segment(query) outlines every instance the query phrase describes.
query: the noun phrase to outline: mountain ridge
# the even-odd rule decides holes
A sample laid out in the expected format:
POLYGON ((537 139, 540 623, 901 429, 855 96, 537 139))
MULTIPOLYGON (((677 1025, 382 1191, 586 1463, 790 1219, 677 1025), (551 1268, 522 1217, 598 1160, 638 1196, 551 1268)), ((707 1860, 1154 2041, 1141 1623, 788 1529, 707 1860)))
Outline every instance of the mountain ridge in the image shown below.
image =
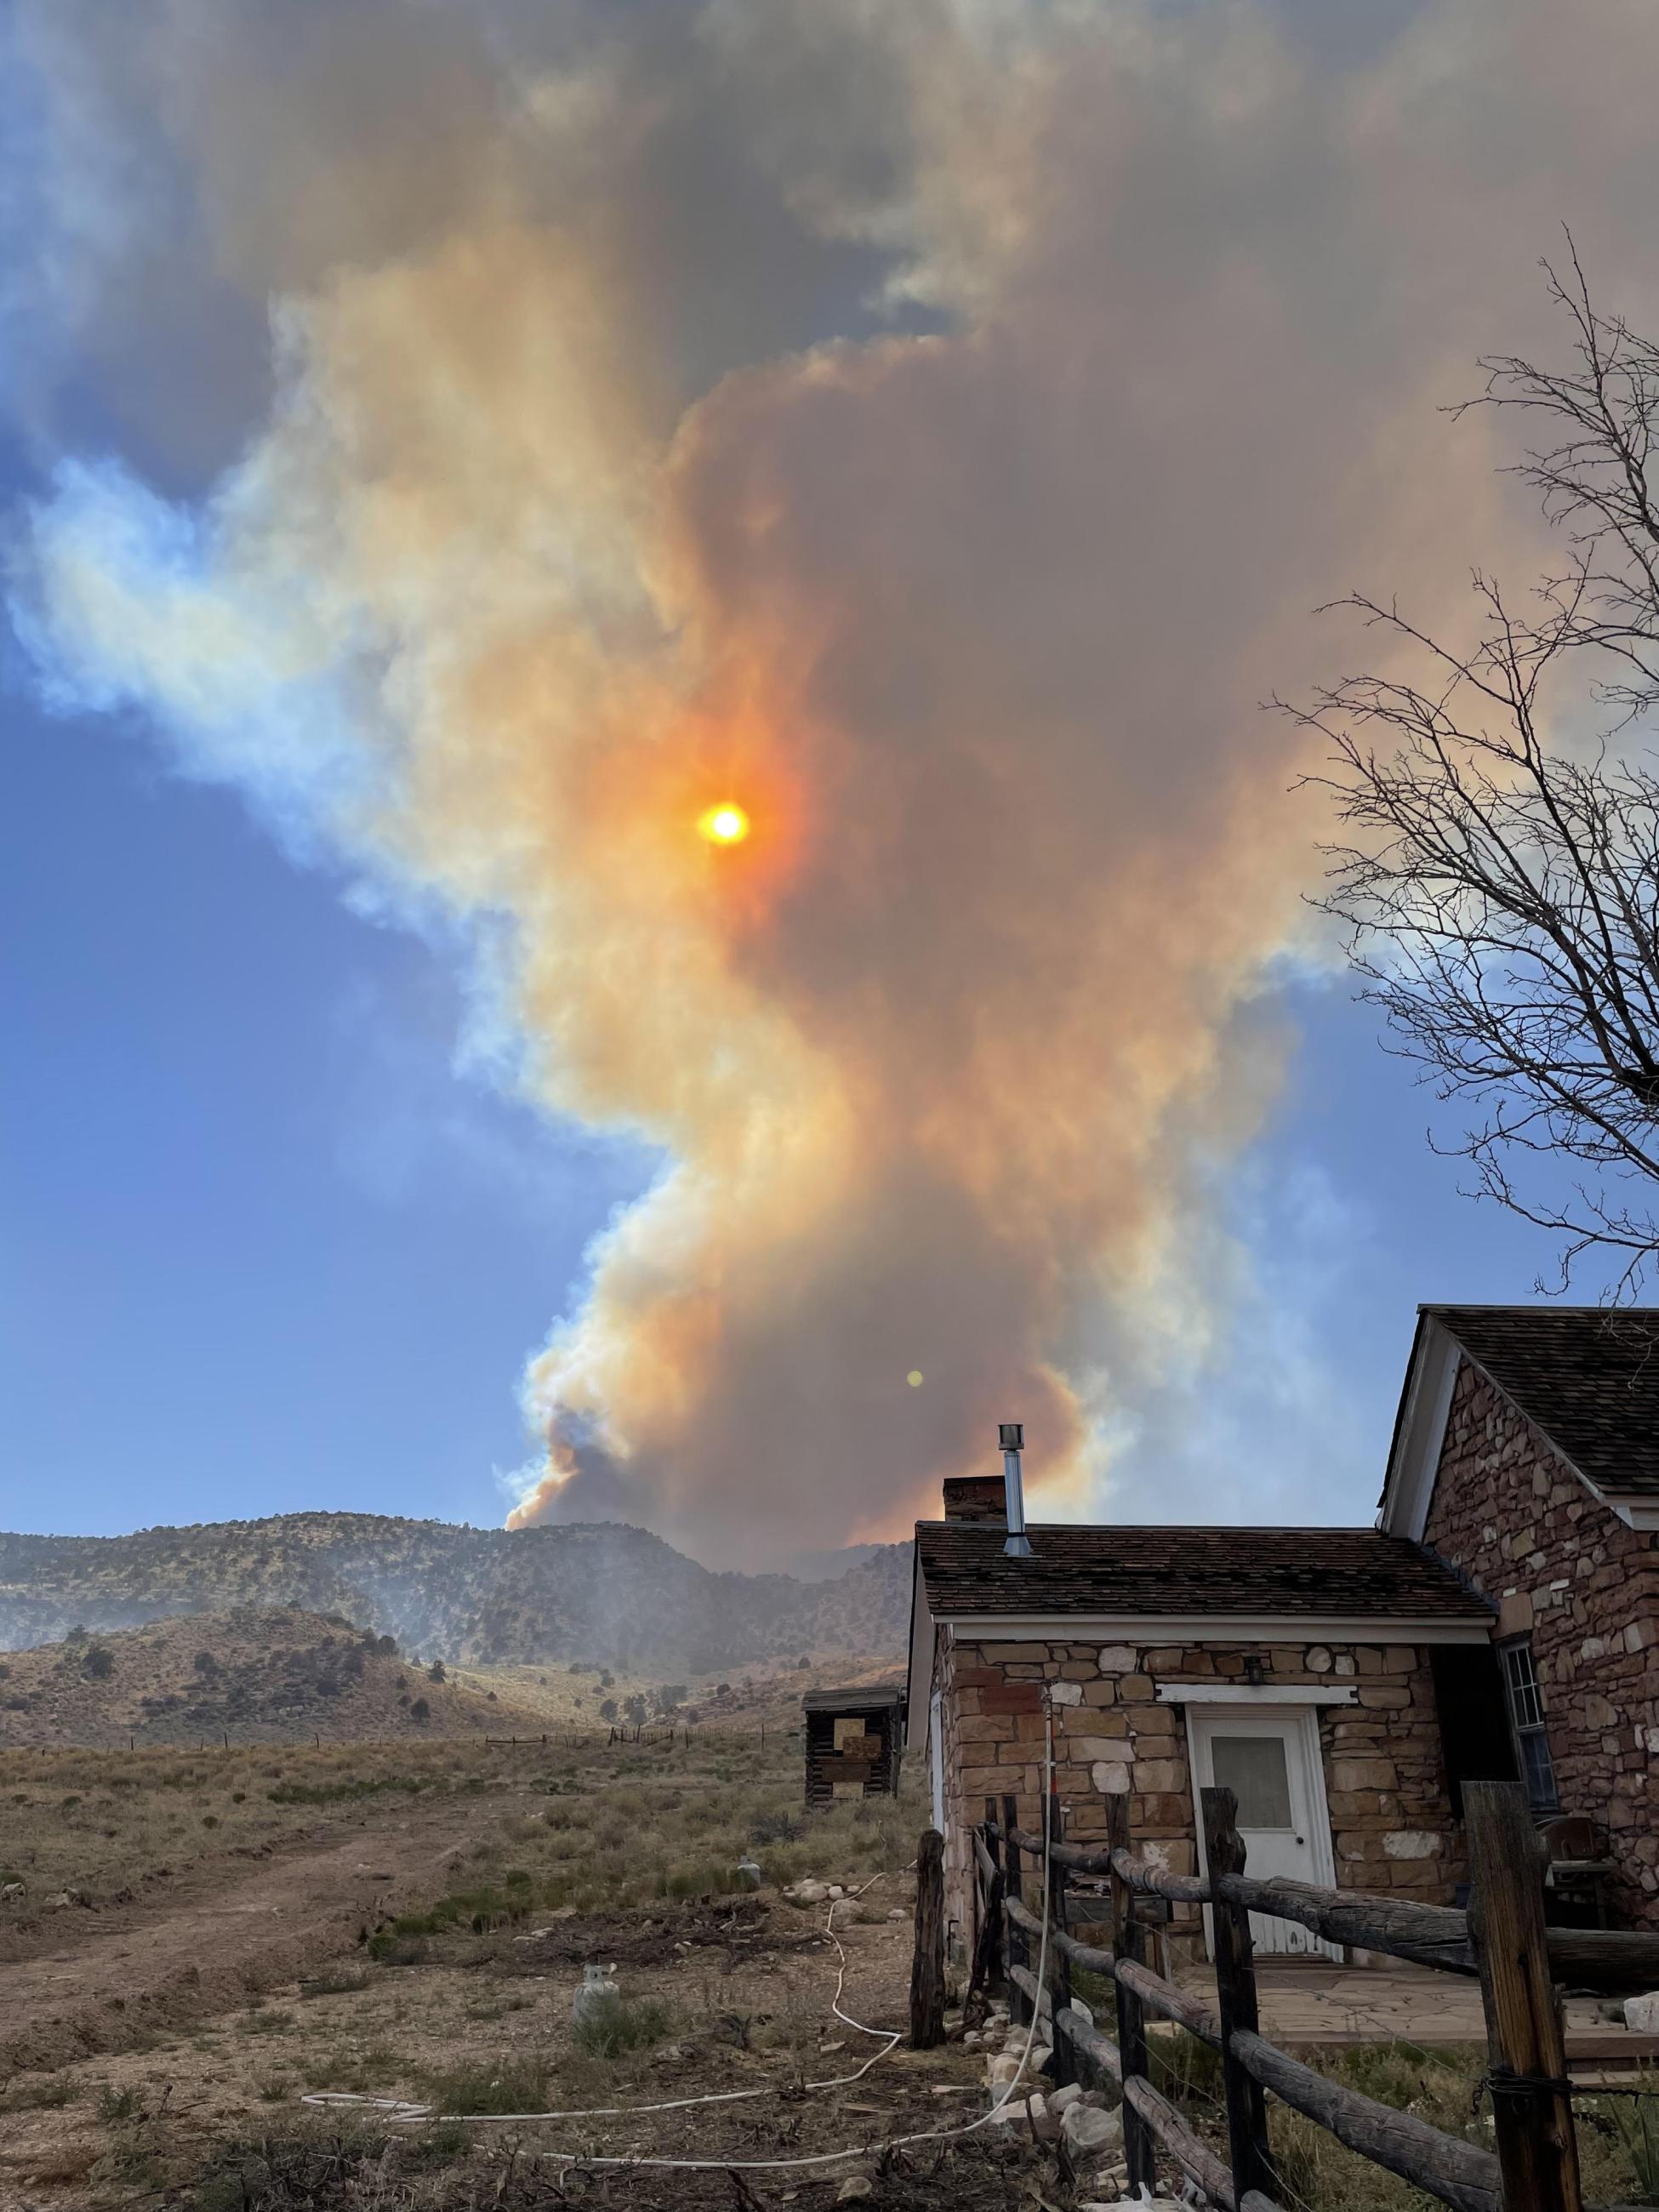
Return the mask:
POLYGON ((567 1523, 509 1531, 392 1516, 307 1511, 248 1520, 154 1527, 110 1537, 0 1534, 0 1649, 20 1650, 60 1639, 77 1626, 109 1633, 165 1618, 251 1606, 297 1606, 396 1638, 402 1650, 468 1664, 530 1664, 580 1660, 629 1669, 699 1672, 818 1650, 891 1657, 904 1650, 910 1593, 910 1547, 885 1545, 829 1583, 708 1569, 646 1530, 616 1522, 567 1523))

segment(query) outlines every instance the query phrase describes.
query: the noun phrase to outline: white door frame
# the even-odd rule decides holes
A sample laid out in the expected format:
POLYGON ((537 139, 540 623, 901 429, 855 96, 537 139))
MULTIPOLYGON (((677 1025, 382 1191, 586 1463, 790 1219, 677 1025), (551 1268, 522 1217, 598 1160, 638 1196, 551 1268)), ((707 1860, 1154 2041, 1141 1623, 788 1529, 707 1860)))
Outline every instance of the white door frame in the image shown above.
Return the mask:
POLYGON ((942 1692, 937 1686, 932 1691, 929 1705, 928 1735, 931 1808, 933 1824, 941 1833, 945 1832, 945 1774, 942 1733, 942 1692))
MULTIPOLYGON (((1184 1708, 1200 1875, 1207 1879, 1208 1871, 1200 1798, 1201 1765, 1195 1720, 1237 1721, 1247 1717, 1259 1717, 1288 1724, 1300 1770, 1310 1821, 1308 1844, 1313 1862, 1314 1880, 1328 1887, 1336 1887, 1334 1848, 1319 1734, 1317 1705, 1290 1705, 1275 1696, 1261 1699, 1192 1700, 1184 1708)), ((1206 1906, 1203 1912, 1206 1955, 1213 1956, 1212 1909, 1206 1906)), ((1340 1958, 1342 1952, 1310 1937, 1310 1946, 1340 1958)))

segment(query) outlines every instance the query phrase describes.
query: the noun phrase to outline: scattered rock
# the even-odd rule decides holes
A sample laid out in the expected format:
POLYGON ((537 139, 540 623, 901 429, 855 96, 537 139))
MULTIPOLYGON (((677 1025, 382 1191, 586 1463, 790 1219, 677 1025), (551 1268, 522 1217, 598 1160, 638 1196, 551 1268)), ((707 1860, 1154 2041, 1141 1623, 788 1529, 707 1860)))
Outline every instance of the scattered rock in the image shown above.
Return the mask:
POLYGON ((912 1917, 904 1907, 896 1906, 889 1909, 886 1917, 890 1922, 904 1922, 912 1917))
POLYGON ((1041 2094, 1034 2094, 1028 2097, 1015 2097, 995 2108, 990 2125, 1001 2127, 1036 2127, 1040 2131, 1046 2117, 1046 2101, 1041 2094))
POLYGON ((1018 2079, 1022 2069, 1018 2054, 1000 2053, 992 2057, 988 2063, 988 2077, 990 2086, 994 2088, 1011 2083, 1018 2079))
POLYGON ((1659 1990, 1630 1997, 1625 2001, 1622 2012, 1626 2026, 1632 2031, 1644 2033, 1659 2033, 1659 1990))
POLYGON ((1114 2148, 1122 2141, 1122 2123, 1119 2112, 1076 2100, 1066 2107, 1060 2119, 1061 2136, 1074 2155, 1091 2154, 1114 2148))
POLYGON ((1051 2093, 1048 2101, 1051 2110, 1061 2112, 1089 2094, 1077 2082, 1064 2084, 1051 2093))
POLYGON ((847 2203, 872 2197, 873 2194, 873 2184, 868 2178, 861 2176, 850 2176, 842 2181, 837 2191, 836 2202, 847 2203))
POLYGON ((815 1879, 808 1878, 797 1882, 784 1892, 785 1896, 793 1903, 810 1905, 826 1901, 832 1895, 829 1885, 815 1879))
POLYGON ((839 1901, 846 1896, 847 1893, 844 1885, 835 1883, 828 1884, 827 1893, 830 1901, 839 1901))
POLYGON ((27 1893, 27 1884, 21 1881, 13 1881, 0 1886, 0 1902, 21 1903, 27 1893))

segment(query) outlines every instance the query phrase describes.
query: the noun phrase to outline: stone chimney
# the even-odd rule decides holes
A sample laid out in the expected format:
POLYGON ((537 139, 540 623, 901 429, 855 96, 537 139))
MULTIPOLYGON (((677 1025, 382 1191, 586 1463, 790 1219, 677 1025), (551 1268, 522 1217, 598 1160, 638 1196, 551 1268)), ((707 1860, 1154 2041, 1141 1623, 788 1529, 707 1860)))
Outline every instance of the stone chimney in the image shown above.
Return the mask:
POLYGON ((944 1518, 948 1522, 968 1522, 1006 1526, 1006 1485, 1002 1476, 972 1476, 945 1479, 944 1485, 944 1518))

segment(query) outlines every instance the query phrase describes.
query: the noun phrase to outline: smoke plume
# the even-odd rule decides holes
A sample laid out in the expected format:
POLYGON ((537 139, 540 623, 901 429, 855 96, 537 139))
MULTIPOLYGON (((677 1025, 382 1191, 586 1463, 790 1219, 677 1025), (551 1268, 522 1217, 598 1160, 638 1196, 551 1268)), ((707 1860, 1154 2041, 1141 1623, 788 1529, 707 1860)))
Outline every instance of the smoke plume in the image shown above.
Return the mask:
POLYGON ((1448 619, 1469 559, 1516 546, 1484 418, 1443 422, 1481 349, 1537 337, 1535 265, 1565 216, 1634 315, 1659 165, 1650 109, 1659 23, 1633 0, 1433 0, 1419 9, 756 0, 636 7, 233 0, 23 0, 15 35, 30 86, 35 280, 12 295, 14 406, 61 460, 17 557, 19 619, 54 696, 147 713, 189 773, 239 783, 298 851, 340 857, 395 910, 470 918, 500 944, 524 1082, 550 1110, 659 1143, 664 1174, 598 1241, 586 1294, 529 1364, 524 1395, 549 1462, 514 1517, 625 1516, 732 1558, 896 1532, 945 1474, 985 1464, 996 1419, 1021 1416, 1049 1503, 1080 1497, 1136 1389, 1204 1352, 1247 1284, 1218 1193, 1271 1108, 1282 1048, 1271 989, 1316 866, 1295 730, 1257 702, 1322 671, 1313 605, 1360 583, 1409 592, 1426 619, 1448 619), (750 836, 724 846, 697 833, 719 801, 747 810, 750 836), (71 356, 101 395, 92 430, 62 395, 71 356))

